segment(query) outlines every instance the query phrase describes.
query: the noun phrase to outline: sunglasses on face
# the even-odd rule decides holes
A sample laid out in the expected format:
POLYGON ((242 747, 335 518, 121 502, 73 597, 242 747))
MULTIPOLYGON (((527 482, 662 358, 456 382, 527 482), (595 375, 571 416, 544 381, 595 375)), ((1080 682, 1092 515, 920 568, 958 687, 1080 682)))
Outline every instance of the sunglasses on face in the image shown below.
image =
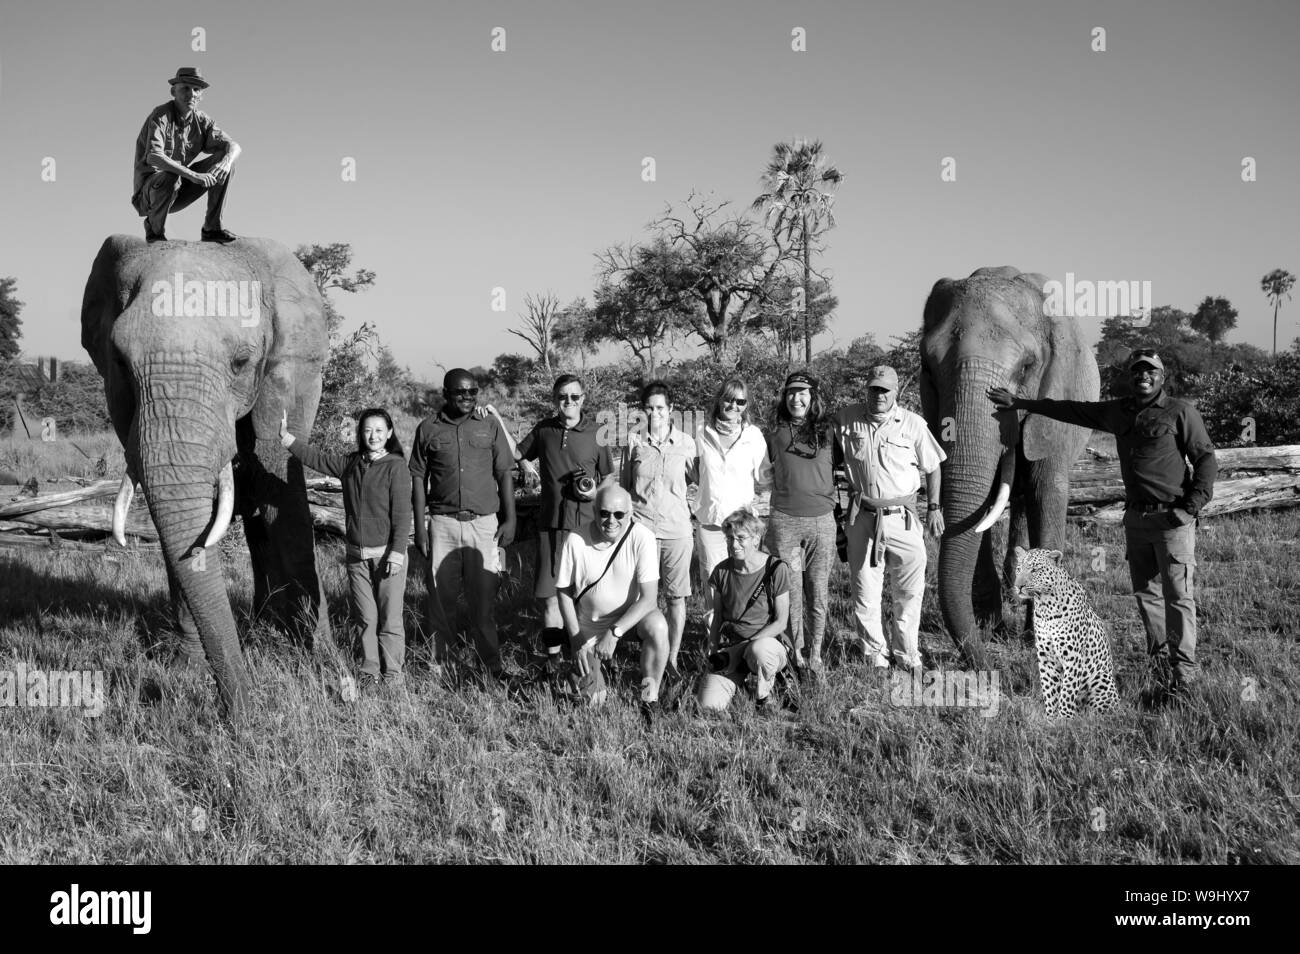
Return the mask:
POLYGON ((449 389, 449 395, 456 398, 463 397, 476 397, 479 392, 479 388, 473 387, 471 388, 461 388, 449 389))
POLYGON ((576 394, 568 393, 562 393, 556 396, 557 403, 578 403, 583 399, 584 395, 580 393, 576 394))
POLYGON ((747 405, 747 399, 742 397, 728 397, 723 399, 723 405, 734 405, 738 407, 743 407, 747 405))
POLYGON ((611 511, 603 509, 599 510, 600 519, 609 519, 611 518, 617 521, 622 521, 626 515, 626 511, 611 511))

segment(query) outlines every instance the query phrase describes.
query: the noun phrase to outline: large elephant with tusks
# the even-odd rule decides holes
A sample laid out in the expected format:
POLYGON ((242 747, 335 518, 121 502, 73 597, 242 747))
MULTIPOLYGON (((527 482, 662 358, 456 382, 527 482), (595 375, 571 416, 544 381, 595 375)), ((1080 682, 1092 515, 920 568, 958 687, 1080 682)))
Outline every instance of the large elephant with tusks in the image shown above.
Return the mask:
POLYGON ((105 240, 93 264, 82 302, 82 343, 103 377, 111 420, 125 450, 127 472, 114 508, 114 535, 120 539, 136 481, 143 490, 160 539, 181 634, 181 659, 191 665, 205 657, 213 672, 223 713, 237 720, 249 706, 251 682, 241 650, 217 545, 236 512, 242 516, 253 567, 255 610, 266 613, 302 645, 327 635, 328 624, 315 567, 312 528, 302 469, 279 444, 278 431, 282 409, 294 434, 309 434, 319 403, 327 340, 323 300, 309 273, 285 247, 266 239, 242 239, 230 245, 178 242, 146 243, 138 238, 118 234, 105 240))
POLYGON ((1093 401, 1099 394, 1097 362, 1073 317, 1050 317, 1044 311, 1046 277, 1005 267, 978 269, 964 280, 941 279, 934 285, 924 308, 920 387, 924 416, 949 455, 943 466, 942 499, 946 530, 939 549, 938 588, 944 622, 972 668, 986 669, 977 621, 995 625, 1001 621, 1002 595, 990 530, 1010 502, 1011 520, 1003 572, 1013 572, 1014 546, 1063 549, 1070 469, 1089 436, 1088 430, 1024 412, 997 414, 986 394, 989 387, 1004 387, 1023 397, 1093 401))

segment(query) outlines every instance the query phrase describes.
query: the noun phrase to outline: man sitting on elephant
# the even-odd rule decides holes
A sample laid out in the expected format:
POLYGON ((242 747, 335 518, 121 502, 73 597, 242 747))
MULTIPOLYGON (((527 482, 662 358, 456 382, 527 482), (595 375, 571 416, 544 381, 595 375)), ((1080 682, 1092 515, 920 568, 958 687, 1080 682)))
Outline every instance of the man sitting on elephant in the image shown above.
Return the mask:
POLYGON ((1114 433, 1127 500, 1123 521, 1132 587, 1147 634, 1147 646, 1158 680, 1168 682, 1169 692, 1180 693, 1196 678, 1196 616, 1192 582, 1195 559, 1195 526, 1198 513, 1212 497, 1217 468, 1214 448, 1198 410, 1191 403, 1167 396, 1163 390, 1164 365, 1156 351, 1140 348, 1131 354, 1128 365, 1132 380, 1133 397, 1096 402, 1018 398, 1004 387, 989 388, 988 397, 999 410, 1022 410, 1071 424, 1114 433))
POLYGON ((184 67, 170 80, 172 101, 158 106, 149 114, 136 140, 132 205, 145 220, 145 239, 150 243, 166 240, 165 226, 168 213, 186 208, 206 191, 208 195, 206 218, 201 233, 202 241, 227 243, 235 240, 235 235, 222 227, 221 215, 233 165, 241 153, 241 147, 222 131, 208 115, 194 108, 209 85, 195 67, 184 67))

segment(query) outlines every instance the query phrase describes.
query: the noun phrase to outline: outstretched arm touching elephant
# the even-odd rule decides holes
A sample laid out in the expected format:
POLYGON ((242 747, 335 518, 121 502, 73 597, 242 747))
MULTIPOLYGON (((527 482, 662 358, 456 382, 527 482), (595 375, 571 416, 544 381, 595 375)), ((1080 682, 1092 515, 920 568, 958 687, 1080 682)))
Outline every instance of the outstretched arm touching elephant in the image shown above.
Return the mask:
POLYGON ((305 441, 299 440, 287 430, 287 410, 282 416, 280 428, 280 437, 282 445, 287 448, 292 455, 310 468, 324 474, 337 478, 341 477, 348 461, 348 455, 329 454, 312 446, 305 441))
POLYGON ((1109 402, 1092 402, 1063 400, 1018 398, 1006 388, 988 388, 988 397, 999 411, 1017 410, 1040 415, 1069 424, 1105 431, 1113 431, 1113 425, 1109 423, 1106 411, 1109 402))

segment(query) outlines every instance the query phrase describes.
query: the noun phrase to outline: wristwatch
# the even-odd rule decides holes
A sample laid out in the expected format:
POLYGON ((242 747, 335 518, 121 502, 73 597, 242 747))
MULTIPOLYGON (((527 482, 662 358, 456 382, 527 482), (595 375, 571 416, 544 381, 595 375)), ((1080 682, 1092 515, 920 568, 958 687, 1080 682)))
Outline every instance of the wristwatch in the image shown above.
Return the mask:
POLYGON ((927 510, 932 512, 937 511, 941 509, 941 503, 937 502, 932 502, 927 504, 927 510))
POLYGON ((616 641, 620 639, 622 634, 619 631, 617 624, 609 626, 609 631, 613 636, 616 641))

